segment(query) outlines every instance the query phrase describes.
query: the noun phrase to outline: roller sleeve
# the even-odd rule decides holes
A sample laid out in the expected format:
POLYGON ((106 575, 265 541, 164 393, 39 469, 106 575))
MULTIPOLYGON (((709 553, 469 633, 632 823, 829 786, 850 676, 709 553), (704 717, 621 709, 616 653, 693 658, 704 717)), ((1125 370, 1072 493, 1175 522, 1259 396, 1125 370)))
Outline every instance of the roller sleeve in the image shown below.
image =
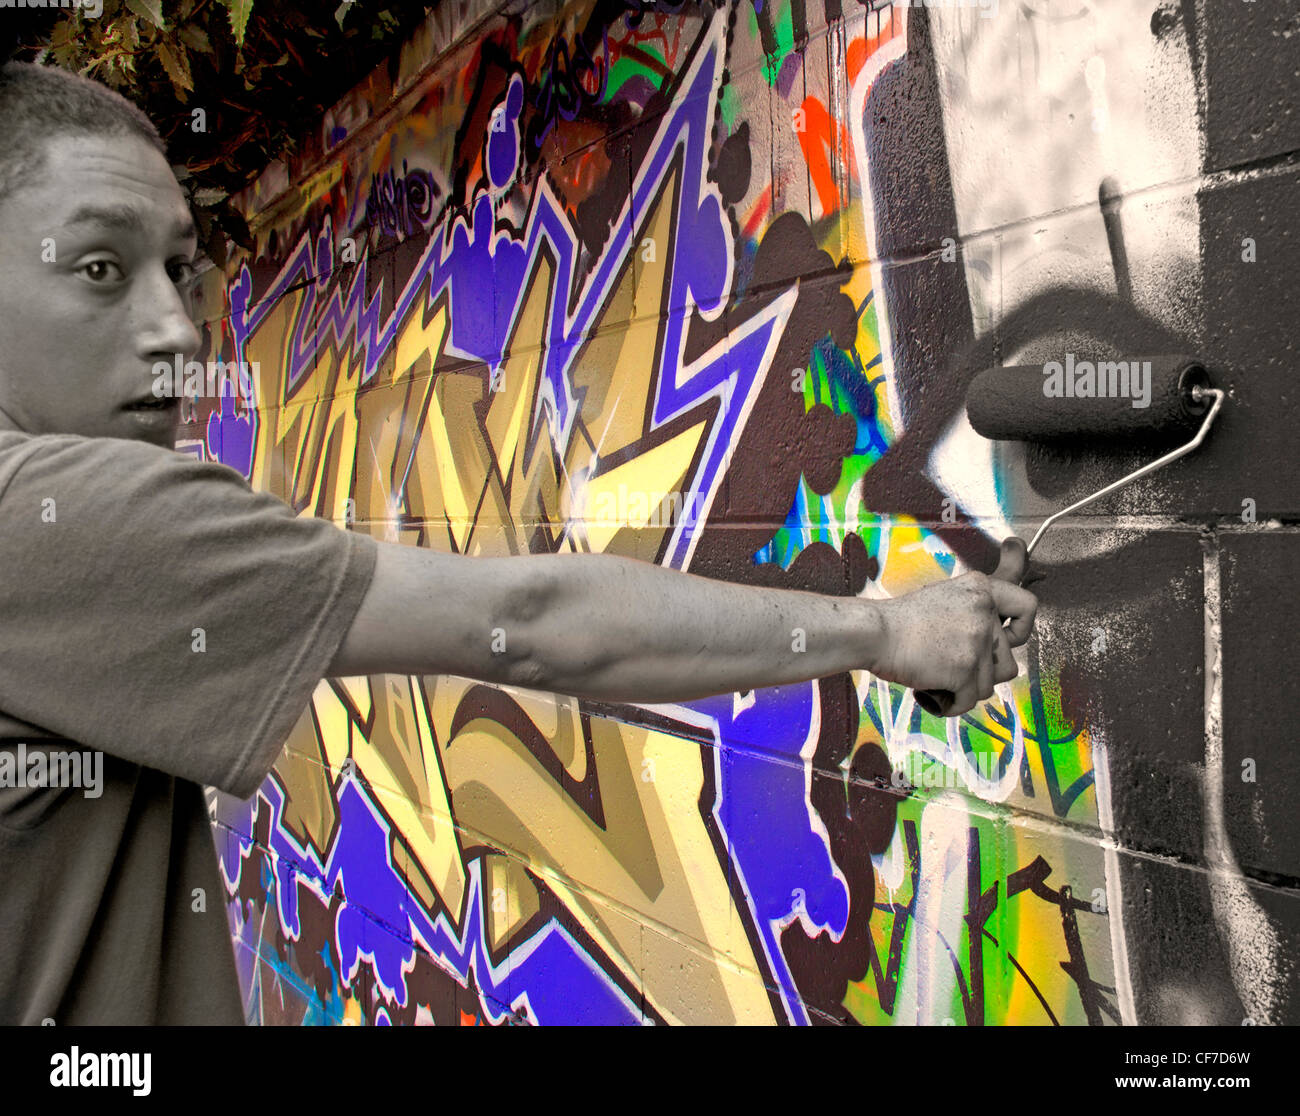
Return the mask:
POLYGON ((1207 401, 1192 399, 1191 388, 1197 384, 1207 387, 1211 384, 1203 366, 1189 356, 1144 356, 1124 361, 1094 360, 1068 353, 1063 361, 985 369, 972 380, 966 398, 968 420, 975 431, 992 440, 1048 442, 1106 440, 1190 433, 1210 406, 1207 401))

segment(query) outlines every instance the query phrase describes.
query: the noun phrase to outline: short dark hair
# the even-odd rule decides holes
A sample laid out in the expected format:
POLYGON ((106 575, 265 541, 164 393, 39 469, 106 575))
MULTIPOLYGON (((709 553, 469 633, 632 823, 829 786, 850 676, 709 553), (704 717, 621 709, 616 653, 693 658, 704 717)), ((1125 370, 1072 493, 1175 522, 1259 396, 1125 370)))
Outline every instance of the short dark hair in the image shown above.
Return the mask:
POLYGON ((46 142, 56 136, 137 134, 166 156, 166 143, 145 113, 121 95, 92 79, 54 67, 22 62, 9 62, 0 67, 0 200, 33 181, 44 166, 46 142))

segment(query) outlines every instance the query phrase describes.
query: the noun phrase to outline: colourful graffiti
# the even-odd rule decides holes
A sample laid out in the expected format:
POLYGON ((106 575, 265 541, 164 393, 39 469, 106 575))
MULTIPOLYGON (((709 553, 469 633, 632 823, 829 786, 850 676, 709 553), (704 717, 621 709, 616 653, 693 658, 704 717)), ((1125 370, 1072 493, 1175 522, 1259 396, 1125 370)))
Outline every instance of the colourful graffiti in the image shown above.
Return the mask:
MULTIPOLYGON (((292 203, 249 214, 259 248, 223 276, 222 355, 260 369, 251 400, 224 399, 196 430, 197 451, 229 464, 300 511, 393 541, 474 555, 615 552, 722 579, 846 594, 893 595, 954 571, 960 559, 925 519, 871 509, 862 485, 904 429, 877 259, 863 105, 872 83, 905 53, 907 11, 825 8, 816 27, 802 3, 662 6, 578 3, 552 14, 497 21, 428 70, 416 105, 365 151, 344 143, 292 203), (611 521, 592 510, 628 491, 643 495, 611 521)), ((250 802, 217 801, 219 849, 250 1018, 266 1021, 349 1023, 1121 1023, 1125 1010, 1107 901, 1113 885, 1103 850, 1075 836, 1100 824, 1091 737, 1061 710, 1058 680, 1036 663, 984 707, 952 724, 924 714, 906 691, 861 673, 665 707, 610 706, 445 677, 374 677, 323 681, 269 780, 250 802), (1007 824, 1013 812, 1037 818, 1033 830, 1007 824)))
POLYGON ((404 161, 400 179, 390 170, 379 176, 372 177, 370 192, 366 200, 366 219, 368 224, 379 228, 381 232, 405 237, 421 231, 431 215, 440 188, 428 172, 409 171, 404 161))

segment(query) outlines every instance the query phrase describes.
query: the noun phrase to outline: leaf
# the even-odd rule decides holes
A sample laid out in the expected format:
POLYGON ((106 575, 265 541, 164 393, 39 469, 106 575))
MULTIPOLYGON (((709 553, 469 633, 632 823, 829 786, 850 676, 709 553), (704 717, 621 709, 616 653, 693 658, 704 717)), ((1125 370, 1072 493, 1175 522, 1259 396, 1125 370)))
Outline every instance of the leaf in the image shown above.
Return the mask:
POLYGON ((335 11, 334 16, 336 23, 342 31, 347 14, 351 11, 354 6, 353 0, 344 0, 335 11))
POLYGON ((188 164, 192 171, 199 172, 208 170, 215 166, 228 163, 228 154, 224 148, 214 155, 207 157, 194 156, 188 164))
POLYGON ((214 226, 209 236, 205 241, 203 245, 205 253, 211 258, 218 268, 225 269, 228 259, 228 254, 225 234, 218 228, 214 226))
POLYGON ((228 191, 217 187, 203 187, 194 191, 193 199, 196 204, 207 207, 222 201, 228 197, 228 191))
POLYGON ((220 214, 219 219, 220 226, 238 246, 248 251, 254 251, 254 242, 251 233, 243 216, 228 205, 220 214))
POLYGON ((295 48, 291 41, 286 40, 285 47, 292 56, 295 63, 299 69, 303 70, 308 69, 300 53, 295 48))
POLYGON ((187 53, 184 46, 180 44, 174 46, 166 39, 160 39, 157 44, 158 56, 168 76, 179 95, 194 89, 187 53))
POLYGON ((205 29, 197 25, 190 24, 181 28, 179 32, 181 40, 193 50, 203 54, 212 54, 213 50, 211 42, 205 29))
POLYGON ((114 25, 116 29, 120 28, 120 36, 124 47, 133 51, 139 47, 140 41, 139 29, 136 20, 132 18, 123 18, 114 25))
POLYGON ((166 30, 165 18, 163 14, 161 0, 126 0, 126 7, 135 14, 146 19, 160 29, 166 30))
POLYGON ((102 79, 109 87, 115 90, 121 90, 127 85, 127 79, 121 67, 120 59, 115 58, 110 61, 107 69, 102 79))
POLYGON ((247 26, 253 5, 253 0, 220 0, 228 12, 232 33, 235 39, 236 45, 242 47, 247 26))
POLYGON ((206 244, 212 236, 214 223, 210 212, 199 208, 194 213, 194 218, 197 225, 198 237, 200 242, 206 244))

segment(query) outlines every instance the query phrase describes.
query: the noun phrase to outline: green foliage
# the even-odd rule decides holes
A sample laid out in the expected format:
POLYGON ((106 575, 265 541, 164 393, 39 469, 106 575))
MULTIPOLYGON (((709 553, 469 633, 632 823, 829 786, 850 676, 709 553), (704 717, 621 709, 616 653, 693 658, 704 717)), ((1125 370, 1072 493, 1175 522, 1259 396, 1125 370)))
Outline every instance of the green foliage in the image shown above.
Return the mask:
POLYGON ((231 31, 237 45, 242 46, 253 5, 252 0, 221 0, 228 12, 231 31))
POLYGON ((126 7, 137 16, 147 20, 158 28, 165 28, 165 21, 162 10, 161 0, 126 0, 126 7))
POLYGON ((271 162, 295 152, 302 137, 314 135, 322 113, 400 45, 427 13, 426 5, 403 0, 391 0, 376 11, 359 3, 338 5, 337 0, 309 0, 293 4, 243 0, 104 0, 101 16, 89 19, 80 8, 50 9, 28 19, 45 21, 19 33, 14 55, 94 77, 140 105, 160 129, 194 208, 203 250, 220 266, 226 262, 228 240, 251 250, 250 230, 230 200, 271 162), (193 109, 202 108, 207 128, 195 131, 193 109))

